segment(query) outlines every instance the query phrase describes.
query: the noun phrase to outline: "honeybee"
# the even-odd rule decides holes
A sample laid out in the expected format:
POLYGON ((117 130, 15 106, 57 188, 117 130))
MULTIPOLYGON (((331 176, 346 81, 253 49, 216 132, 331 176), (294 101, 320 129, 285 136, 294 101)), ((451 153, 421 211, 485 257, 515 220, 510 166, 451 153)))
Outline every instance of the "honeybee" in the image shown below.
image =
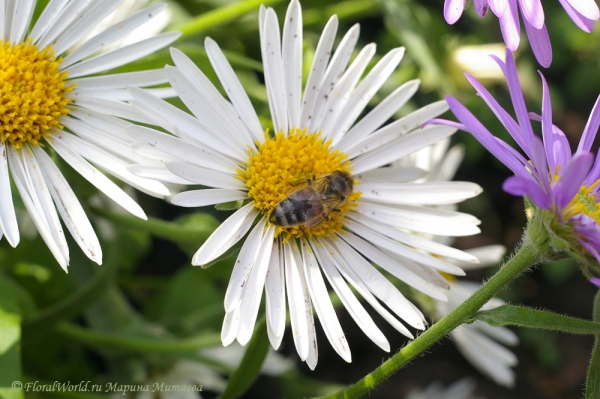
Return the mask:
POLYGON ((329 214, 334 211, 339 212, 339 207, 345 204, 353 189, 354 180, 349 173, 339 170, 318 178, 306 179, 293 188, 286 198, 279 202, 272 211, 269 219, 270 223, 278 226, 287 227, 302 225, 309 228, 315 227, 328 218, 329 214))

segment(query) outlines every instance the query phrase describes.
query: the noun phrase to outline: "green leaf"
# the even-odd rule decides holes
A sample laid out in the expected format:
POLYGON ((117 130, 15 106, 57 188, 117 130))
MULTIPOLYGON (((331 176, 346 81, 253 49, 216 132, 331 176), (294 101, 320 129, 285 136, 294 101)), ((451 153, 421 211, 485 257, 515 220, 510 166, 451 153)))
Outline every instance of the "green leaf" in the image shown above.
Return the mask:
POLYGON ((4 276, 0 274, 0 308, 5 311, 22 315, 31 314, 35 309, 35 304, 32 298, 28 292, 18 284, 4 276))
POLYGON ((238 369, 232 374, 225 389, 219 397, 219 399, 231 399, 236 398, 242 395, 252 383, 258 375, 268 351, 269 343, 266 328, 266 319, 264 316, 259 322, 247 347, 246 351, 238 369))
POLYGON ((0 308, 0 399, 19 399, 23 398, 23 390, 12 388, 21 383, 21 358, 20 354, 21 350, 21 328, 20 323, 21 319, 19 315, 14 313, 9 313, 0 308))
MULTIPOLYGON (((600 399, 600 334, 596 334, 595 339, 595 343, 592 352, 586 382, 586 399, 600 399)), ((600 323, 600 289, 595 298, 593 320, 600 323)))
POLYGON ((503 305, 493 309, 479 312, 475 315, 475 319, 483 321, 493 326, 499 326, 512 325, 522 327, 578 334, 600 334, 600 323, 561 315, 550 312, 511 305, 503 305))

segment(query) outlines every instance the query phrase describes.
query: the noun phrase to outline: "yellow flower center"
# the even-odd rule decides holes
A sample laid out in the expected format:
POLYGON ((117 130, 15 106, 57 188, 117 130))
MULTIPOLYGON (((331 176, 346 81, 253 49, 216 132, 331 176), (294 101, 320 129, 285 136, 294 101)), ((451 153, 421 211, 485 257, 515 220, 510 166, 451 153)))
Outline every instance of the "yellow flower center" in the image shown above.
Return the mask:
POLYGON ((30 41, 11 46, 9 42, 0 42, 0 113, 1 117, 0 130, 0 139, 11 144, 17 149, 21 148, 24 143, 37 144, 42 137, 50 136, 50 128, 62 128, 58 119, 69 112, 67 106, 71 100, 65 96, 71 91, 73 87, 64 87, 68 72, 58 70, 62 59, 53 56, 53 49, 49 46, 41 51, 30 41))
MULTIPOLYGON (((238 170, 238 175, 246 184, 255 207, 268 217, 276 206, 293 192, 307 186, 308 181, 313 181, 336 171, 342 171, 351 174, 350 164, 345 153, 330 148, 330 141, 325 141, 320 137, 320 133, 313 133, 307 134, 306 130, 292 129, 286 137, 281 131, 272 137, 265 131, 265 141, 257 144, 259 149, 251 151, 247 167, 243 170, 238 170)), ((344 216, 351 208, 356 205, 361 193, 353 191, 346 200, 332 211, 316 226, 308 227, 303 224, 292 226, 277 226, 276 236, 283 234, 283 239, 287 240, 293 237, 330 235, 342 229, 344 216)))
POLYGON ((583 214, 593 219, 598 223, 600 223, 600 209, 596 195, 597 194, 591 193, 600 182, 600 179, 590 186, 581 186, 579 192, 563 210, 563 219, 566 221, 578 214, 583 214))

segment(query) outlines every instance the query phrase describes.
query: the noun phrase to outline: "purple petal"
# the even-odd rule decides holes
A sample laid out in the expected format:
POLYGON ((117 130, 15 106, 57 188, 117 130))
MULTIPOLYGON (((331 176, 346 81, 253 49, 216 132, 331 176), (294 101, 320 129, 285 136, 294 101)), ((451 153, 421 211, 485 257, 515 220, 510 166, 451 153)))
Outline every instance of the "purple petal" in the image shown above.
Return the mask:
POLYGON ((541 29, 537 29, 531 25, 526 19, 524 22, 525 29, 533 52, 539 64, 547 69, 551 65, 552 59, 552 49, 548 33, 546 27, 543 25, 541 29))
MULTIPOLYGON (((596 157, 593 168, 592 169, 588 175, 587 180, 588 185, 592 184, 597 180, 600 178, 600 157, 596 156, 596 157)), ((598 190, 598 188, 595 189, 598 190)))
POLYGON ((587 18, 576 10, 576 9, 572 7, 568 0, 559 0, 563 6, 566 12, 573 21, 579 28, 588 33, 592 32, 594 28, 594 23, 592 19, 587 18))
POLYGON ((477 13, 481 18, 485 17, 485 16, 489 10, 489 6, 487 0, 474 0, 474 7, 477 13))
POLYGON ((498 143, 500 140, 493 136, 460 102, 451 96, 447 96, 446 99, 451 110, 460 122, 465 126, 466 130, 472 134, 489 151, 499 160, 503 163, 517 175, 522 175, 528 173, 524 165, 515 157, 513 153, 508 152, 503 146, 498 143))
POLYGON ((594 156, 590 153, 577 153, 560 173, 560 178, 553 188, 553 192, 556 200, 557 207, 562 210, 575 196, 586 179, 594 161, 594 156))
POLYGON ((534 136, 532 141, 533 157, 531 158, 534 168, 534 173, 540 183, 541 187, 547 192, 551 192, 549 177, 548 172, 548 166, 543 142, 538 136, 534 136))
POLYGON ((567 0, 570 5, 579 13, 586 18, 593 20, 597 20, 600 19, 600 11, 597 5, 594 0, 567 0))
POLYGON ((542 113, 542 133, 545 149, 547 160, 552 170, 556 169, 556 160, 554 156, 554 138, 552 132, 552 108, 548 85, 543 75, 538 71, 542 80, 543 88, 542 113))
POLYGON ((537 29, 541 29, 545 21, 543 8, 540 0, 519 0, 520 7, 523 17, 533 26, 537 29))
POLYGON ((577 240, 582 244, 591 255, 599 262, 600 262, 600 255, 597 250, 592 244, 586 242, 581 239, 577 240))
POLYGON ((527 154, 532 154, 532 145, 534 134, 529 118, 518 76, 515 61, 512 52, 507 49, 506 52, 506 63, 503 63, 498 57, 492 56, 500 66, 505 74, 506 80, 518 123, 522 130, 524 137, 525 146, 523 148, 527 154))
MULTIPOLYGON (((566 165, 570 161, 571 157, 571 152, 570 145, 566 136, 562 130, 555 125, 552 125, 552 137, 553 135, 552 157, 555 161, 555 165, 566 165)), ((530 119, 541 122, 542 121, 542 117, 530 111, 529 115, 530 119)))
POLYGON ((504 126, 515 141, 525 152, 530 159, 532 157, 527 144, 524 140, 524 135, 522 129, 506 111, 500 105, 484 86, 471 75, 465 72, 466 77, 473 86, 481 98, 485 101, 488 106, 504 126))
POLYGON ((434 118, 424 122, 421 126, 421 128, 433 124, 450 126, 460 130, 467 131, 466 127, 462 124, 452 121, 439 118, 434 118))
POLYGON ((527 196, 539 207, 545 209, 550 209, 551 203, 547 194, 542 190, 540 186, 531 181, 531 179, 527 179, 523 177, 514 176, 507 178, 503 184, 503 190, 508 193, 517 196, 527 196))
POLYGON ((600 278, 594 277, 593 277, 588 281, 593 284, 600 288, 600 278))
POLYGON ((600 96, 599 96, 591 112, 585 127, 577 149, 576 153, 583 152, 589 152, 593 143, 597 133, 600 126, 600 96))
MULTIPOLYGON (((596 221, 590 217, 583 214, 579 214, 569 220, 569 222, 576 222, 574 226, 574 230, 580 235, 580 242, 589 244, 594 247, 595 252, 600 246, 600 227, 596 221)), ((586 248, 590 248, 587 245, 586 248)))
POLYGON ((520 40, 520 26, 517 7, 516 0, 509 0, 502 16, 498 16, 504 41, 508 48, 512 51, 514 51, 518 48, 520 40))
POLYGON ((507 5, 506 0, 488 0, 488 3, 492 11, 498 18, 503 17, 506 11, 507 7, 507 5))
POLYGON ((452 24, 456 23, 461 16, 464 10, 464 4, 465 0, 445 0, 444 7, 444 16, 448 24, 452 25, 452 24))

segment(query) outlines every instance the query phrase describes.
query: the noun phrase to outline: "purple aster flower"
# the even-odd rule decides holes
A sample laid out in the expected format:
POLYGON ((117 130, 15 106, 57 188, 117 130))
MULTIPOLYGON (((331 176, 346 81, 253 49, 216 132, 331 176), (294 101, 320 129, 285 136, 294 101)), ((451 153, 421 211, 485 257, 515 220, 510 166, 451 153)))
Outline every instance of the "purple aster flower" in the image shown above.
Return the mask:
MULTIPOLYGON (((518 47, 520 39, 520 32, 519 11, 523 18, 525 28, 530 44, 538 62, 544 67, 549 67, 552 61, 552 50, 547 30, 545 24, 545 18, 541 0, 472 0, 478 16, 484 17, 490 8, 499 19, 503 37, 507 47, 514 52, 518 47)), ((578 27, 584 31, 589 33, 593 31, 593 21, 600 19, 600 11, 594 0, 559 0, 561 4, 569 16, 578 27)), ((461 16, 465 6, 465 0, 445 0, 444 7, 444 17, 449 24, 454 24, 461 16)))
MULTIPOLYGON (((521 89, 512 52, 506 49, 506 63, 494 56, 505 76, 516 116, 516 120, 504 109, 478 81, 469 74, 464 74, 522 150, 524 155, 490 133, 477 118, 452 96, 446 98, 450 108, 460 123, 440 120, 431 121, 454 126, 471 133, 496 157, 516 175, 505 180, 503 187, 506 192, 519 196, 526 196, 534 205, 530 225, 541 226, 543 233, 538 229, 535 234, 542 234, 555 252, 567 252, 582 262, 586 268, 590 260, 600 260, 600 158, 595 158, 590 149, 600 125, 600 96, 594 106, 576 151, 572 154, 566 135, 552 123, 551 103, 548 86, 542 74, 543 96, 541 116, 528 112, 521 89), (534 134, 531 120, 541 122, 543 140, 534 134)), ((543 239, 533 237, 539 241, 543 239)))
POLYGON ((589 281, 596 286, 600 288, 600 278, 594 277, 589 280, 589 281))

